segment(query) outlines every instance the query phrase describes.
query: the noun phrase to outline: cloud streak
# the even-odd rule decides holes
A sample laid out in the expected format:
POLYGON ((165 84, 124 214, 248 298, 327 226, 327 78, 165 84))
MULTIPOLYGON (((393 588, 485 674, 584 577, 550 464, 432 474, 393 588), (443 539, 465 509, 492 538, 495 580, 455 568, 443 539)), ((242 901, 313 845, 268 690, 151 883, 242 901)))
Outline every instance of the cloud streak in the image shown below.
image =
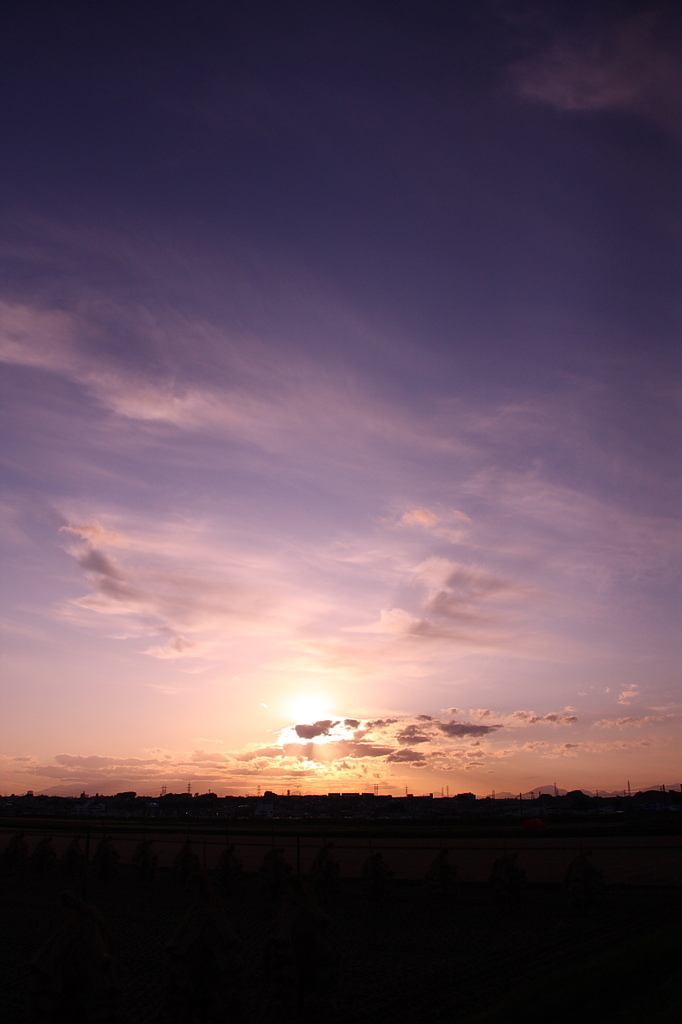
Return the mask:
MULTIPOLYGON (((598 8, 584 9, 577 28, 547 35, 538 50, 513 64, 513 71, 519 93, 525 98, 543 102, 567 111, 584 112, 618 109, 637 112, 664 122, 675 129, 675 118, 680 112, 679 98, 682 93, 682 75, 675 50, 673 5, 660 4, 619 16, 611 16, 598 8)), ((541 27, 543 19, 541 14, 536 23, 541 27)))

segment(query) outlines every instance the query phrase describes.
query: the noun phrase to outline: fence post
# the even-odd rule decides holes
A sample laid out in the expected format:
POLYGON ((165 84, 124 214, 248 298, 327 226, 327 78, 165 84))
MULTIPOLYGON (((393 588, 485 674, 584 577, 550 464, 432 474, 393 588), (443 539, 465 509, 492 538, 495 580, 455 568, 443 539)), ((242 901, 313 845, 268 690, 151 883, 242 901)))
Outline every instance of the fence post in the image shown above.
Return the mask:
POLYGON ((83 900, 87 899, 87 891, 88 877, 90 865, 89 851, 90 849, 90 827, 89 825, 86 831, 85 852, 85 862, 83 872, 83 884, 82 884, 83 900))

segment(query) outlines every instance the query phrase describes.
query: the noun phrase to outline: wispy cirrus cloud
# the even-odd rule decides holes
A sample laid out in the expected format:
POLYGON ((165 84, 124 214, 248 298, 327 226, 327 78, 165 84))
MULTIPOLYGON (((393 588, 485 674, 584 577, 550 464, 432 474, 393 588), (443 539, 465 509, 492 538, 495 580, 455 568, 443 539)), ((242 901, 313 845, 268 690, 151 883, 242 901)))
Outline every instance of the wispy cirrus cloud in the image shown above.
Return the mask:
POLYGON ((581 112, 610 109, 632 110, 660 120, 677 130, 675 115, 679 116, 682 91, 682 74, 676 49, 673 5, 662 3, 644 9, 621 13, 597 6, 586 7, 574 28, 558 28, 546 21, 542 9, 534 5, 527 6, 526 29, 532 24, 535 30, 526 37, 540 39, 537 48, 513 63, 512 70, 517 89, 524 98, 540 101, 564 110, 581 112))
POLYGON ((424 657, 428 643, 438 658, 443 647, 496 648, 518 638, 518 621, 529 598, 528 586, 480 567, 441 558, 422 558, 424 548, 404 547, 389 528, 375 556, 364 564, 355 560, 319 557, 309 546, 302 561, 300 544, 267 546, 249 535, 246 525, 231 543, 214 522, 185 522, 177 516, 164 522, 144 517, 64 506, 65 523, 61 528, 66 550, 81 570, 90 592, 71 600, 63 612, 83 623, 85 616, 125 619, 132 634, 156 641, 145 652, 159 658, 213 658, 221 648, 219 635, 226 625, 247 637, 264 628, 310 664, 372 666, 380 654, 382 662, 408 664, 415 656, 424 657), (406 578, 411 578, 411 608, 380 608, 406 578), (326 576, 332 569, 337 581, 333 600, 326 590, 326 576))
POLYGON ((61 527, 64 536, 78 538, 67 542, 66 549, 82 571, 91 592, 64 605, 62 615, 85 623, 84 614, 125 620, 132 636, 160 641, 144 652, 158 658, 189 656, 212 660, 219 655, 216 648, 220 634, 229 623, 232 630, 247 636, 266 627, 271 635, 288 630, 303 621, 312 608, 311 599, 286 578, 288 567, 262 550, 226 552, 217 557, 214 535, 190 523, 148 523, 137 520, 104 527, 98 520, 90 524, 81 520, 61 527))
MULTIPOLYGON (((622 507, 590 492, 548 479, 533 471, 513 472, 500 468, 487 468, 467 479, 463 489, 467 494, 492 503, 501 511, 515 516, 516 528, 508 546, 504 539, 496 538, 495 550, 498 557, 504 553, 531 556, 531 543, 535 548, 535 560, 567 579, 590 579, 607 590, 616 577, 624 573, 638 578, 642 573, 662 570, 672 578, 679 572, 679 557, 682 547, 678 523, 672 516, 652 514, 622 507), (558 548, 556 541, 558 536, 563 541, 558 548)), ((484 521, 471 539, 472 546, 484 545, 491 539, 484 521)))
POLYGON ((679 717, 677 713, 667 713, 669 714, 657 715, 647 714, 640 717, 630 716, 626 716, 613 719, 605 718, 593 722, 591 727, 606 729, 641 728, 645 726, 658 724, 675 720, 679 717))
MULTIPOLYGON (((320 467, 330 483, 332 464, 347 473, 366 473, 384 455, 402 451, 401 462, 421 462, 434 447, 466 455, 467 443, 451 434, 443 436, 435 419, 394 401, 349 365, 340 376, 331 363, 303 345, 284 356, 278 344, 268 338, 249 338, 248 344, 222 326, 182 317, 169 317, 154 309, 138 308, 133 330, 148 357, 132 364, 129 349, 97 344, 102 333, 132 331, 130 311, 108 301, 105 325, 99 322, 103 312, 95 294, 76 309, 64 311, 23 303, 0 302, 0 362, 53 375, 82 389, 86 402, 70 402, 69 416, 76 415, 111 448, 111 455, 129 455, 131 450, 168 455, 167 445, 175 433, 187 444, 204 444, 208 437, 234 446, 232 459, 244 461, 255 452, 267 458, 285 457, 290 471, 320 480, 320 467), (213 361, 198 365, 187 362, 187 350, 213 353, 213 361), (106 429, 112 418, 117 425, 114 433, 106 429), (162 360, 155 355, 160 345, 165 350, 162 360)), ((34 379, 30 388, 33 402, 42 391, 51 398, 50 380, 34 379)))

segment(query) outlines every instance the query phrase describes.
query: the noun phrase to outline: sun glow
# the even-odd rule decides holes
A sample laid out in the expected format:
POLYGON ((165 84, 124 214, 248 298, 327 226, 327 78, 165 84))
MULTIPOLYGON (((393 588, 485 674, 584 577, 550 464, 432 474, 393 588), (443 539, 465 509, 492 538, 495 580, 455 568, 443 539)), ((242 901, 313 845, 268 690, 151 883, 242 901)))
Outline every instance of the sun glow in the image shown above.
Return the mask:
POLYGON ((295 723, 311 723, 329 718, 332 714, 331 704, 326 695, 316 693, 299 694, 292 698, 287 706, 287 712, 293 719, 295 723))

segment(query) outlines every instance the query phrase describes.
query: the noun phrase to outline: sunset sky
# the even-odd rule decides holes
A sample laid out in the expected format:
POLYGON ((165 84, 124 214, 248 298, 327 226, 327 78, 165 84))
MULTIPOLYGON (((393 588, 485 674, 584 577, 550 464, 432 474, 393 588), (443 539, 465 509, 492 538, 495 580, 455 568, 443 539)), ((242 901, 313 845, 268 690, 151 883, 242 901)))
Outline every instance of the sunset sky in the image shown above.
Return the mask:
POLYGON ((2 86, 2 679, 0 792, 184 791, 225 793, 363 791, 392 793, 525 792, 542 785, 610 791, 680 782, 680 433, 682 10, 677 2, 517 0, 243 0, 44 2, 8 0, 0 39, 2 86))

